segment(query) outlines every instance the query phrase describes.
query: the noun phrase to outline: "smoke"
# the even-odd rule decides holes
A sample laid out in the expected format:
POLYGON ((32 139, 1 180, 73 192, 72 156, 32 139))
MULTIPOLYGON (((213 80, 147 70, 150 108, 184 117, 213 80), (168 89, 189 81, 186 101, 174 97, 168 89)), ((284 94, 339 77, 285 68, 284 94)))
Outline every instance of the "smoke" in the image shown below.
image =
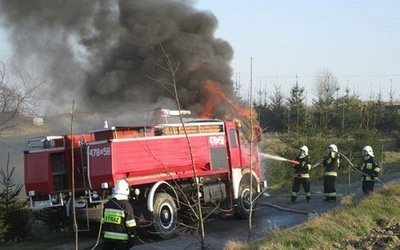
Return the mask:
POLYGON ((166 66, 161 45, 176 68, 176 84, 182 108, 190 109, 195 113, 201 112, 203 96, 208 94, 204 89, 207 79, 218 83, 227 94, 233 96, 232 70, 229 64, 234 54, 229 42, 213 37, 218 24, 216 17, 210 12, 196 10, 189 1, 159 0, 146 1, 140 0, 125 0, 117 1, 93 0, 89 1, 73 0, 37 0, 33 1, 17 0, 1 0, 0 13, 2 24, 10 33, 10 41, 13 51, 13 60, 23 68, 42 76, 48 80, 47 88, 42 90, 40 99, 45 100, 44 110, 47 114, 69 111, 73 99, 76 101, 76 108, 87 114, 95 113, 121 116, 125 112, 150 109, 166 103, 165 99, 175 99, 171 93, 171 74, 160 66, 166 66), (160 81, 168 83, 163 85, 160 81))

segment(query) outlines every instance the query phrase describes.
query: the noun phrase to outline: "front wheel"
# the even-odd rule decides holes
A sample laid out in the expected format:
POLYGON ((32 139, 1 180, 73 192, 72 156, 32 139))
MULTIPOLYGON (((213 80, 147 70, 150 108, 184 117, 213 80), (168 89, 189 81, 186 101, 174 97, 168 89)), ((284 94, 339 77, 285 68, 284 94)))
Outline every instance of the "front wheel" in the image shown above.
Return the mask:
POLYGON ((154 208, 152 217, 153 221, 152 232, 154 234, 160 238, 164 238, 165 239, 171 237, 174 233, 175 229, 177 225, 177 209, 176 204, 173 198, 169 194, 165 193, 156 193, 154 201, 154 208))
POLYGON ((249 182, 245 181, 240 184, 239 192, 239 196, 237 201, 237 205, 235 215, 236 218, 241 219, 247 219, 250 217, 251 203, 252 201, 252 213, 254 212, 255 206, 256 189, 254 187, 250 187, 250 186, 249 182))

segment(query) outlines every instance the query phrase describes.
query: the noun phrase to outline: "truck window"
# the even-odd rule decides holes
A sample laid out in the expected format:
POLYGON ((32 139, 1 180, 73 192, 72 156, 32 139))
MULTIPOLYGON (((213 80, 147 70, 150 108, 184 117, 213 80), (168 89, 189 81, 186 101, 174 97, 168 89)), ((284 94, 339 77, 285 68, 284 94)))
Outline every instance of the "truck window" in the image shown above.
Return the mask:
POLYGON ((65 162, 64 155, 61 153, 50 154, 53 178, 53 182, 54 188, 55 191, 62 190, 66 188, 66 179, 65 162))
POLYGON ((231 148, 236 148, 237 146, 237 142, 236 131, 234 129, 230 129, 229 131, 229 135, 231 146, 231 148))

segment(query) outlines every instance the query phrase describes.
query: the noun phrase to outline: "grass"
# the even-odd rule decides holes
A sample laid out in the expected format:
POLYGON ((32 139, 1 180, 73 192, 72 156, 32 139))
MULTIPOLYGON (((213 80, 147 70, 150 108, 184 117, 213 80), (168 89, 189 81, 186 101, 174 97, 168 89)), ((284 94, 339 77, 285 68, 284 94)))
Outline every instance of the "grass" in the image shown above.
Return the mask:
POLYGON ((393 182, 368 196, 357 197, 351 196, 344 197, 341 206, 335 209, 330 211, 319 217, 314 218, 293 228, 282 230, 277 230, 271 233, 263 239, 249 243, 230 242, 224 247, 229 250, 240 249, 274 249, 278 250, 283 249, 343 249, 343 242, 369 234, 370 231, 379 227, 382 221, 386 221, 390 218, 400 221, 400 182, 393 182))

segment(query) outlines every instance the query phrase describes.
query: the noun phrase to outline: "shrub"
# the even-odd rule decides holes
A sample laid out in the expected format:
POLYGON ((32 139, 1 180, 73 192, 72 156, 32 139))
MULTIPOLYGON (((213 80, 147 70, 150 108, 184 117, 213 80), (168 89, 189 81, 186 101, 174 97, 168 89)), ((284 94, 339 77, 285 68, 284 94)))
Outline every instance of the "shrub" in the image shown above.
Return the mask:
POLYGON ((0 193, 0 236, 0 240, 4 242, 17 241, 21 241, 28 238, 31 234, 31 230, 30 213, 26 201, 19 201, 17 197, 20 193, 23 185, 17 184, 16 185, 13 179, 13 174, 15 170, 15 167, 13 167, 10 172, 8 164, 5 169, 0 169, 0 174, 1 178, 0 183, 3 187, 2 191, 0 193))

